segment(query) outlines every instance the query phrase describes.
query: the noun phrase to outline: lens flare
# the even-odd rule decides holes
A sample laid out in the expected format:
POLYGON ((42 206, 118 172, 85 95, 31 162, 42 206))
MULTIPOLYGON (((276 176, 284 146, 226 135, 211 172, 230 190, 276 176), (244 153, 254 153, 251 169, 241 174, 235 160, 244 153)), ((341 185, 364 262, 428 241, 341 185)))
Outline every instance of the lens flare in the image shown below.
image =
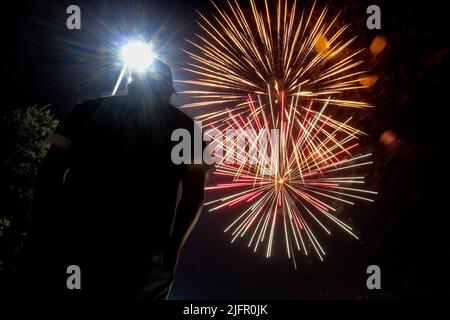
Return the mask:
POLYGON ((133 41, 123 46, 121 52, 121 56, 123 60, 125 65, 129 68, 135 70, 139 72, 143 72, 150 66, 154 59, 154 54, 153 54, 151 46, 143 42, 139 41, 133 41))
POLYGON ((122 47, 121 52, 121 58, 123 62, 123 66, 114 88, 111 95, 115 95, 117 92, 126 72, 128 71, 128 82, 132 81, 130 75, 132 70, 143 73, 150 67, 155 58, 155 55, 150 45, 141 41, 131 41, 122 47))

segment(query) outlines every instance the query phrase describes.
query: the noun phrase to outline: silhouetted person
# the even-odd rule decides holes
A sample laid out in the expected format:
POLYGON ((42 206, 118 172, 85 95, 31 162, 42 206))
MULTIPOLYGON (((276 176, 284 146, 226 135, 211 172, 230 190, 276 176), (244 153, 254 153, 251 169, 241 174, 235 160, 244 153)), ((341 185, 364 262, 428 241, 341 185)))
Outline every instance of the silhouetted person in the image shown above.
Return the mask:
POLYGON ((169 103, 173 90, 171 71, 168 66, 157 60, 145 74, 134 74, 128 86, 128 94, 90 100, 80 104, 62 121, 50 139, 51 145, 46 158, 40 168, 36 184, 34 212, 29 240, 25 247, 25 264, 28 275, 27 282, 32 297, 46 296, 85 300, 115 300, 122 301, 164 299, 169 292, 180 251, 201 210, 204 197, 204 187, 208 169, 206 165, 183 164, 175 165, 171 159, 171 151, 176 142, 171 142, 171 134, 175 129, 184 128, 193 134, 194 121, 169 103), (66 271, 71 264, 81 268, 81 289, 68 290, 66 283, 70 275, 66 271))

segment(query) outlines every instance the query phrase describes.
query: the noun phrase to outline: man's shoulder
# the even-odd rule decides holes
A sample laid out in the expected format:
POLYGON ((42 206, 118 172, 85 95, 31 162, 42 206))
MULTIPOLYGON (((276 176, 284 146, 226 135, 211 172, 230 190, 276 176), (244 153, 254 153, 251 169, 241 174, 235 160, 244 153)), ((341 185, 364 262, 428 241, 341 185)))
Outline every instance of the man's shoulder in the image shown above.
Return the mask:
POLYGON ((177 116, 186 121, 189 122, 193 123, 194 121, 193 119, 178 107, 175 106, 170 104, 169 107, 173 112, 177 114, 177 116))
POLYGON ((184 127, 190 129, 194 127, 195 121, 188 115, 177 107, 172 105, 168 105, 169 112, 171 113, 171 117, 177 126, 184 127))
MULTIPOLYGON (((89 118, 97 118, 104 116, 122 112, 132 107, 133 101, 125 95, 112 96, 102 97, 86 100, 76 106, 71 113, 76 118, 82 119, 89 118)), ((179 128, 184 128, 190 131, 194 129, 195 121, 187 114, 179 108, 171 104, 164 105, 159 105, 152 111, 150 111, 152 121, 158 119, 158 121, 168 126, 166 127, 172 129, 179 128)), ((149 108, 154 108, 154 106, 149 108)))
POLYGON ((126 103, 126 96, 124 95, 114 95, 116 96, 111 96, 99 97, 91 99, 86 100, 80 103, 75 107, 74 111, 79 111, 81 112, 86 111, 90 111, 104 107, 108 107, 116 105, 121 105, 125 103, 126 103))
POLYGON ((82 102, 82 104, 93 104, 112 103, 118 103, 123 102, 129 97, 126 95, 116 95, 112 96, 103 96, 90 99, 88 99, 82 102))

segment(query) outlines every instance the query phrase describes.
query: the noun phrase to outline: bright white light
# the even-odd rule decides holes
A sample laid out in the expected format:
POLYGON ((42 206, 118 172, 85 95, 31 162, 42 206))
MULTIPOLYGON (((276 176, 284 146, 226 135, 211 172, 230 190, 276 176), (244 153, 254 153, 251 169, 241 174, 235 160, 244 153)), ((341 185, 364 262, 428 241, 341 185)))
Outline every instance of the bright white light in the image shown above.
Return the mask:
POLYGON ((143 72, 150 66, 154 59, 154 55, 152 51, 151 46, 143 42, 139 41, 133 41, 123 46, 121 52, 122 58, 126 66, 139 72, 143 72))

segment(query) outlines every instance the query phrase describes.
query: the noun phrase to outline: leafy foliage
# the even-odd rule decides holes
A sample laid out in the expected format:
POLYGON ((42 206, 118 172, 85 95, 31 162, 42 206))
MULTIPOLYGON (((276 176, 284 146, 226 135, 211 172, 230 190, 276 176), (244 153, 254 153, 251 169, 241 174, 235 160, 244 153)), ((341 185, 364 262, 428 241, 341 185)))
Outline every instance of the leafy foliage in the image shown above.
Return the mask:
POLYGON ((41 108, 35 106, 27 108, 14 110, 3 116, 0 121, 1 134, 0 138, 2 149, 0 160, 0 190, 3 200, 0 207, 0 269, 9 267, 21 246, 23 237, 27 230, 33 195, 33 187, 39 165, 46 155, 47 149, 46 140, 56 128, 58 122, 47 107, 41 108))

